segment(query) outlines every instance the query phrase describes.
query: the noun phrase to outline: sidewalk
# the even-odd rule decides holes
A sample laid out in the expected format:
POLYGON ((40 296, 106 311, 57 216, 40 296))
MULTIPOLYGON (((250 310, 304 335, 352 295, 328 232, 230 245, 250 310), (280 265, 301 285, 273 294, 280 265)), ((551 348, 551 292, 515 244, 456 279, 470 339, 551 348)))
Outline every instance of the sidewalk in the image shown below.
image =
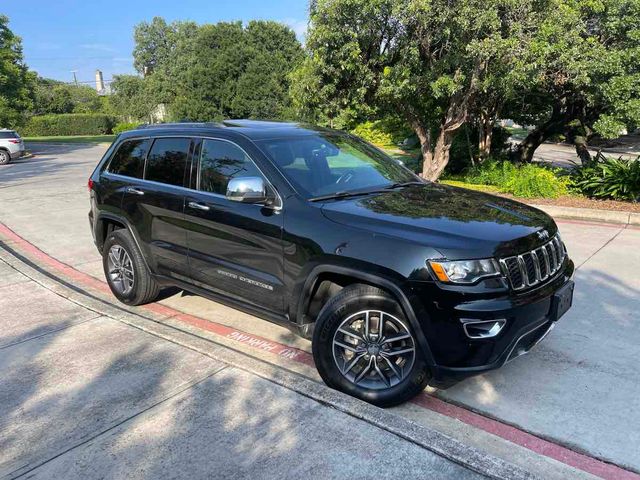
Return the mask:
MULTIPOLYGON (((404 477, 469 479, 481 476, 391 432, 255 374, 182 345, 178 338, 164 338, 78 303, 63 290, 17 261, 9 261, 5 249, 0 264, 0 390, 0 477, 73 478, 340 478, 404 477)), ((374 407, 363 404, 363 412, 374 407)))

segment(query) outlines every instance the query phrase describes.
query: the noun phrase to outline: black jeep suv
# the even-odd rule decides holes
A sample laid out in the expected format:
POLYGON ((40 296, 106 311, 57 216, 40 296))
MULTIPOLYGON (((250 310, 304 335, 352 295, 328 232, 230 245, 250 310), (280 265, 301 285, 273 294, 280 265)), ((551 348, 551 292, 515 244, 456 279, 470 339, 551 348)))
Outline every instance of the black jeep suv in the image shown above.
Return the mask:
POLYGON ((525 352, 542 339, 571 305, 573 266, 553 220, 543 212, 513 201, 422 180, 398 162, 353 135, 299 124, 240 120, 213 124, 170 124, 146 126, 119 135, 90 177, 91 207, 89 218, 95 242, 102 255, 106 278, 116 298, 130 306, 154 301, 162 286, 172 285, 226 303, 287 327, 312 340, 313 357, 326 384, 383 407, 405 401, 429 384, 445 387, 461 379, 496 368, 525 352))

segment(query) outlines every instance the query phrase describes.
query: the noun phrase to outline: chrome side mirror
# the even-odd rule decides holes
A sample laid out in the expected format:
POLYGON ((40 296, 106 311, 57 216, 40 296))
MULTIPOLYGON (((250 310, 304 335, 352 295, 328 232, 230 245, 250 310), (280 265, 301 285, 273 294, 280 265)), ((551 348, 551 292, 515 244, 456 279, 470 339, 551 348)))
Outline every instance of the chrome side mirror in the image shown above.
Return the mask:
POLYGON ((261 204, 269 204, 270 200, 264 179, 260 177, 238 177, 230 179, 227 186, 226 198, 230 200, 244 203, 261 204))

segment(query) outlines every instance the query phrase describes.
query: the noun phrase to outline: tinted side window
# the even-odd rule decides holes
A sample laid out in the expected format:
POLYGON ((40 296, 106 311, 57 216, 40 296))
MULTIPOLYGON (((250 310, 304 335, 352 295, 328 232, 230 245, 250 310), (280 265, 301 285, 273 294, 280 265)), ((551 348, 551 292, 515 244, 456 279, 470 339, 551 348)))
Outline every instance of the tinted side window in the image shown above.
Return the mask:
POLYGON ((226 194, 227 185, 230 179, 236 177, 257 176, 262 177, 261 173, 249 157, 237 146, 227 142, 215 140, 204 140, 201 154, 199 176, 199 190, 224 195, 226 194))
POLYGON ((128 140, 121 144, 112 159, 109 166, 108 171, 112 173, 123 175, 136 178, 142 178, 144 171, 144 165, 146 154, 149 148, 150 143, 150 139, 128 140))
POLYGON ((148 157, 145 173, 145 179, 172 185, 182 186, 191 140, 188 138, 160 138, 155 140, 148 157))
POLYGON ((6 139, 15 138, 19 138, 19 134, 18 136, 17 133, 12 131, 0 131, 0 139, 6 139))

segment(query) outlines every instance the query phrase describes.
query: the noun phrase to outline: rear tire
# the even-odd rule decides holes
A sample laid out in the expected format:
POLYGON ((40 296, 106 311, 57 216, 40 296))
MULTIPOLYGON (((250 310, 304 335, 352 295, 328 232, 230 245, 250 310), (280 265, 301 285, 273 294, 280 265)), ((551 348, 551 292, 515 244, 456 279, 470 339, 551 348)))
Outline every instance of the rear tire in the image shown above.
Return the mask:
POLYGON ((378 406, 389 407, 403 403, 423 390, 430 379, 430 370, 419 347, 415 334, 397 301, 385 291, 369 285, 358 284, 347 287, 328 301, 319 314, 314 330, 312 348, 316 367, 327 385, 378 406))
POLYGON ((3 150, 0 150, 0 165, 8 164, 11 160, 11 156, 10 155, 7 151, 3 150))
POLYGON ((143 257, 129 231, 125 229, 118 229, 109 234, 103 246, 103 267, 108 284, 113 294, 123 303, 134 306, 153 302, 159 295, 160 287, 150 273, 144 261, 143 257))

